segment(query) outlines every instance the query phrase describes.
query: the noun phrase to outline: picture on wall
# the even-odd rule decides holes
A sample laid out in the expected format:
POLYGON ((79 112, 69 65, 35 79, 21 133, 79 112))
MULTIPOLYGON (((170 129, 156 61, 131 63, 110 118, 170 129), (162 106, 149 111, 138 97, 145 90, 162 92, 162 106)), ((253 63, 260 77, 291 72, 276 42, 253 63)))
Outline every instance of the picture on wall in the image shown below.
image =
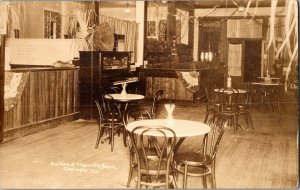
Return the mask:
POLYGON ((62 21, 61 15, 60 13, 48 10, 44 10, 44 38, 53 38, 51 39, 61 38, 61 19, 62 21))
POLYGON ((148 21, 147 24, 147 36, 156 36, 156 22, 154 21, 148 21))
POLYGON ((158 39, 160 41, 164 41, 166 40, 167 32, 167 21, 165 20, 160 20, 159 24, 159 28, 158 39))
POLYGON ((181 43, 181 26, 182 28, 181 24, 181 20, 176 20, 176 42, 177 44, 181 43))

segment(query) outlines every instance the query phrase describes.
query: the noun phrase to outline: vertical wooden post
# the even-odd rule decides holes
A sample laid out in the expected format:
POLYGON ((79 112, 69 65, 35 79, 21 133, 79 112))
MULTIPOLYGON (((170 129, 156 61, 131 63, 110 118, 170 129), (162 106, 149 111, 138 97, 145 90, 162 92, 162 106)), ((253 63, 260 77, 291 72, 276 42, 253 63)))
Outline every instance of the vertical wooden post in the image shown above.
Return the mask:
MULTIPOLYGON (((198 22, 196 20, 195 18, 193 21, 193 22, 188 22, 188 45, 191 47, 193 47, 194 39, 194 22, 198 22)), ((189 15, 190 17, 194 17, 195 13, 194 15, 194 10, 190 10, 189 13, 189 15)))
POLYGON ((96 26, 99 25, 99 18, 100 20, 99 15, 99 2, 97 1, 95 1, 94 4, 95 17, 94 22, 95 20, 95 24, 96 26))
POLYGON ((5 35, 0 35, 1 40, 0 51, 0 98, 1 96, 0 101, 0 142, 4 141, 3 140, 4 122, 4 82, 5 78, 4 75, 5 55, 5 35))
POLYGON ((168 42, 172 42, 173 41, 173 37, 176 36, 176 11, 175 2, 168 2, 168 7, 167 24, 167 40, 168 42))

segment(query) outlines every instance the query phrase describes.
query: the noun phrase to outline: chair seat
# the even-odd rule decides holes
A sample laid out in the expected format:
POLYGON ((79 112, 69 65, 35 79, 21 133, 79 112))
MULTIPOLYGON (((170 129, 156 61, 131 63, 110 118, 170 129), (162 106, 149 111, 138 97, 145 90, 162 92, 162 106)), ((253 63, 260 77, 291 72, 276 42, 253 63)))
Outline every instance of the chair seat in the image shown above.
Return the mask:
POLYGON ((243 113, 251 111, 250 110, 250 106, 245 104, 239 104, 241 105, 237 105, 237 112, 239 113, 243 113))
POLYGON ((183 153, 176 154, 174 158, 175 161, 179 163, 182 163, 186 165, 193 166, 201 166, 209 164, 213 163, 212 162, 212 160, 210 156, 209 155, 205 155, 194 152, 181 152, 183 153))
MULTIPOLYGON (((157 152, 155 148, 153 147, 149 148, 148 148, 144 151, 146 151, 146 154, 148 158, 151 157, 155 158, 156 160, 157 156, 157 152)), ((142 154, 143 151, 140 147, 138 150, 139 154, 142 154)))
MULTIPOLYGON (((103 122, 102 125, 102 127, 108 128, 112 128, 112 123, 110 122, 103 122)), ((118 122, 120 123, 117 122, 115 123, 114 124, 114 128, 116 128, 123 127, 123 123, 118 122)))
MULTIPOLYGON (((166 171, 167 167, 166 169, 167 163, 165 159, 161 160, 161 164, 160 169, 158 174, 158 163, 159 165, 158 159, 149 159, 148 161, 149 171, 149 175, 162 175, 166 174, 166 171)), ((143 174, 147 174, 146 166, 144 160, 141 159, 141 173, 143 174)))

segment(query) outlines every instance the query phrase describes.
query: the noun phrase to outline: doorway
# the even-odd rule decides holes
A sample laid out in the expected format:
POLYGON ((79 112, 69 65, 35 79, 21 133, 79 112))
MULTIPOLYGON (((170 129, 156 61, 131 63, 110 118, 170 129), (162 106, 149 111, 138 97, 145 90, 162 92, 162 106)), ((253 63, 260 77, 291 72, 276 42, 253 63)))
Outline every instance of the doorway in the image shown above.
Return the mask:
POLYGON ((244 43, 244 70, 243 68, 244 76, 244 82, 252 82, 257 80, 257 78, 261 76, 261 56, 262 44, 261 40, 245 40, 244 43))

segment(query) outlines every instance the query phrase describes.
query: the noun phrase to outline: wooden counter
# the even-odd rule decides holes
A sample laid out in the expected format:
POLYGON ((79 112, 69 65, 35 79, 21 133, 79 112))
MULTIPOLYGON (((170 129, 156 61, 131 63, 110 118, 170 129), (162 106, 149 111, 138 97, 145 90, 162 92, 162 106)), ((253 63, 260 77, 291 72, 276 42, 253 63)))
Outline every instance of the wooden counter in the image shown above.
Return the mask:
POLYGON ((199 72, 199 90, 197 93, 193 93, 185 88, 184 84, 180 81, 175 71, 182 71, 187 72, 194 71, 191 69, 163 69, 145 68, 141 69, 140 80, 142 84, 141 91, 145 94, 147 98, 152 98, 156 91, 160 90, 164 91, 163 99, 180 100, 193 100, 197 97, 204 96, 204 87, 212 85, 223 86, 224 82, 224 73, 225 67, 213 67, 209 68, 197 69, 195 70, 199 72))
POLYGON ((79 70, 76 68, 23 68, 21 69, 16 69, 4 72, 25 72, 30 71, 28 79, 26 83, 19 102, 10 110, 4 112, 4 136, 9 136, 18 131, 22 131, 22 135, 30 132, 26 130, 29 126, 32 132, 51 124, 51 125, 55 125, 65 119, 69 120, 73 120, 78 113, 78 84, 79 70))

